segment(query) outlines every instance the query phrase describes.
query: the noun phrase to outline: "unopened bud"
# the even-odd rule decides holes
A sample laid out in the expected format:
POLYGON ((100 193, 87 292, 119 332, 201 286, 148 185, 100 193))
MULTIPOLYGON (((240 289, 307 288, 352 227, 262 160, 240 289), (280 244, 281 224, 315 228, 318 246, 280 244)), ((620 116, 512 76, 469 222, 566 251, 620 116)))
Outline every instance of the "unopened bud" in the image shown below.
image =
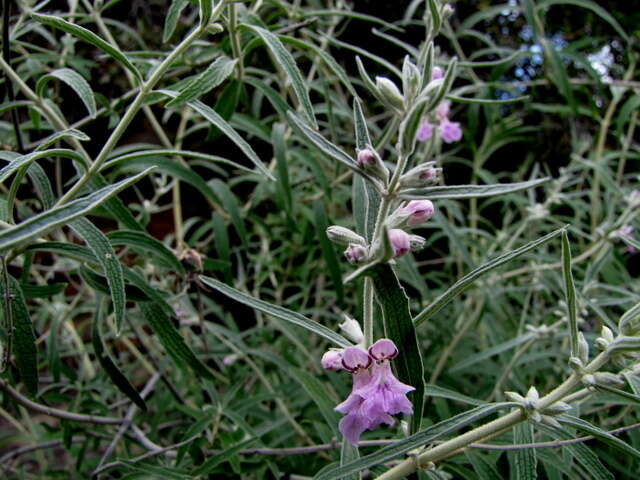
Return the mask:
POLYGON ((324 369, 329 370, 339 370, 343 369, 342 360, 342 349, 330 349, 324 354, 321 360, 321 364, 324 369))
POLYGON ((444 73, 443 69, 437 66, 434 66, 432 70, 431 80, 438 80, 444 78, 444 73))
POLYGON ((393 249, 393 255, 395 259, 407 253, 411 250, 410 237, 407 233, 400 229, 391 229, 389 232, 389 239, 393 249))
POLYGON ((376 156, 374 151, 368 148, 357 151, 357 161, 358 165, 362 167, 371 166, 375 164, 376 160, 376 156))
POLYGON ((406 219, 407 226, 414 226, 429 220, 433 215, 435 211, 433 203, 429 200, 411 200, 409 203, 398 211, 398 215, 402 218, 406 219))
POLYGON ((362 330, 358 321, 345 315, 345 321, 339 325, 340 328, 344 333, 347 338, 357 344, 364 342, 364 335, 362 330))
POLYGON ((409 240, 410 238, 410 247, 411 251, 417 251, 423 249, 426 243, 426 239, 420 236, 416 235, 410 235, 409 240))
POLYGON ((442 16, 445 18, 447 18, 451 16, 455 11, 455 9, 449 4, 445 4, 442 8, 442 16))
POLYGON ((376 79, 376 86, 385 100, 390 104, 396 108, 400 110, 404 110, 404 98, 402 94, 398 88, 393 81, 392 82, 389 78, 377 76, 376 79))
POLYGON ((364 246, 356 244, 349 244, 348 248, 344 252, 345 256, 350 263, 355 264, 359 263, 363 261, 367 258, 367 250, 364 246))
POLYGON ((561 401, 559 401, 543 410, 542 413, 546 415, 558 415, 563 414, 572 409, 571 405, 561 401))
POLYGON ((573 356, 571 357, 570 357, 568 362, 571 369, 572 368, 575 372, 580 372, 584 367, 584 363, 582 362, 580 358, 573 356))
POLYGON ((361 236, 349 229, 341 226, 334 225, 327 228, 326 233, 328 238, 333 242, 337 244, 344 245, 355 244, 365 246, 367 241, 361 236))
POLYGON ((356 161, 358 165, 366 171, 371 173, 378 178, 386 182, 389 175, 389 171, 380 157, 370 146, 357 151, 356 161))
POLYGON ((609 342, 611 342, 614 340, 614 336, 612 330, 606 326, 603 326, 601 330, 601 334, 602 338, 603 338, 609 342))
POLYGON ((408 102, 412 102, 418 92, 422 82, 422 77, 421 73, 415 65, 410 61, 409 56, 406 56, 403 65, 402 73, 403 89, 408 102))
POLYGON ((579 357, 583 364, 588 363, 589 355, 589 346, 582 332, 578 332, 578 353, 579 357))
POLYGON ((612 373, 608 372, 597 372, 593 374, 596 384, 606 386, 622 386, 626 383, 616 375, 612 373))
POLYGON ((424 187, 438 183, 442 170, 441 168, 435 168, 434 162, 428 162, 417 166, 408 171, 403 175, 401 176, 400 181, 401 188, 419 188, 424 187))
POLYGON ((631 191, 630 193, 626 198, 626 200, 630 208, 636 208, 640 207, 640 190, 635 190, 631 191))
POLYGON ((582 376, 581 380, 582 384, 588 387, 592 387, 596 385, 596 380, 593 374, 586 374, 582 376))

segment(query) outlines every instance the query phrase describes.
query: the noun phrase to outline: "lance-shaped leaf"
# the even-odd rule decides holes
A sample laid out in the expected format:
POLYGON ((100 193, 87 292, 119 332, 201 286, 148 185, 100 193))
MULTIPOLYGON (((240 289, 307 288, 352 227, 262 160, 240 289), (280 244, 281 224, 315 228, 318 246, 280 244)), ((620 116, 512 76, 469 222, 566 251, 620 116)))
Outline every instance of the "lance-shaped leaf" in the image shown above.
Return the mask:
POLYGON ((497 404, 487 404, 457 415, 421 431, 409 437, 382 448, 372 454, 366 456, 342 466, 324 471, 315 477, 314 480, 336 480, 348 475, 359 472, 371 467, 394 459, 412 450, 452 433, 501 409, 511 406, 517 406, 513 403, 499 403, 497 404))
POLYGON ((231 298, 252 308, 279 319, 295 324, 323 337, 335 344, 342 347, 347 347, 352 344, 345 338, 339 334, 308 318, 301 314, 273 304, 252 297, 210 277, 200 276, 200 280, 208 286, 231 298))
POLYGON ((203 28, 207 26, 211 20, 213 9, 213 0, 199 0, 199 4, 200 24, 203 28))
POLYGON ((187 0, 173 0, 171 5, 166 15, 163 33, 163 42, 165 43, 169 41, 173 35, 175 31, 181 13, 184 9, 190 2, 187 0))
POLYGON ((173 107, 198 98, 212 90, 221 84, 233 71, 238 59, 231 59, 225 56, 217 58, 206 70, 189 81, 176 97, 167 103, 166 107, 173 107))
POLYGON ((151 327, 167 352, 177 364, 181 368, 189 367, 194 373, 209 380, 215 380, 214 375, 206 365, 200 361, 189 347, 172 322, 171 318, 167 315, 162 307, 155 302, 140 302, 139 307, 145 320, 151 327))
POLYGON ((471 287, 476 280, 490 271, 518 257, 523 254, 544 244, 561 234, 564 228, 555 231, 539 239, 529 243, 517 249, 502 255, 475 269, 471 272, 460 279, 453 285, 438 297, 427 307, 414 318, 414 322, 417 326, 430 318, 437 313, 458 295, 471 287))
POLYGON ((97 110, 94 94, 88 82, 78 73, 68 68, 61 68, 48 73, 40 78, 36 85, 36 92, 39 97, 43 98, 44 88, 49 81, 53 79, 58 79, 66 84, 74 90, 87 109, 91 118, 95 118, 97 110))
MULTIPOLYGON (((240 149, 268 179, 276 181, 269 170, 264 166, 255 152, 247 142, 217 113, 212 108, 197 100, 186 102, 190 107, 198 112, 207 120, 215 126, 240 148, 240 149)), ((178 93, 170 90, 159 90, 159 92, 172 98, 176 98, 178 93)))
POLYGON ((12 345, 16 363, 22 381, 31 395, 36 395, 38 390, 38 368, 36 339, 31 318, 25 302, 23 293, 17 280, 5 273, 0 281, 0 293, 4 315, 10 314, 9 327, 10 342, 5 342, 12 345), (8 289, 6 284, 8 281, 8 289))
POLYGON ((87 166, 87 161, 83 156, 72 150, 66 149, 53 149, 49 150, 39 151, 19 156, 11 155, 5 155, 6 152, 0 152, 0 159, 9 161, 9 164, 0 169, 0 183, 7 179, 11 175, 20 169, 39 159, 45 158, 56 157, 68 158, 77 162, 82 170, 86 170, 87 166))
POLYGON ((136 404, 143 411, 147 410, 145 403, 137 391, 120 370, 114 362, 109 354, 105 349, 100 333, 100 325, 103 320, 105 307, 104 302, 100 301, 95 313, 95 319, 92 326, 92 342, 95 355, 103 369, 117 388, 136 404))
POLYGON ((288 110, 287 114, 290 126, 307 141, 313 145, 323 153, 329 157, 337 161, 349 169, 375 184, 379 183, 374 178, 357 165, 353 158, 337 146, 325 138, 320 134, 306 125, 292 112, 288 110))
POLYGON ((63 31, 72 35, 100 49, 119 62, 133 73, 142 82, 141 75, 137 68, 131 62, 121 50, 107 42, 89 30, 72 23, 66 21, 59 17, 50 15, 44 15, 35 13, 31 13, 31 17, 35 20, 41 23, 63 31))
POLYGON ((414 387, 416 391, 410 394, 414 409, 414 413, 412 421, 412 432, 419 431, 424 402, 424 371, 420 349, 415 328, 410 314, 409 301, 392 268, 387 264, 379 264, 367 271, 372 278, 377 299, 382 309, 385 332, 386 336, 398 346, 399 354, 392 362, 397 370, 400 381, 414 387))
POLYGON ((86 218, 77 218, 69 224, 74 231, 83 239, 92 252, 103 269, 107 280, 114 308, 116 332, 116 336, 120 334, 124 322, 126 298, 123 271, 119 260, 106 236, 86 218))
POLYGON ((173 252, 161 242, 145 232, 126 230, 121 230, 110 232, 106 235, 112 246, 129 246, 135 249, 139 249, 149 253, 153 257, 157 259, 161 264, 179 273, 184 273, 184 268, 173 252))
POLYGON ((568 313, 571 353, 571 357, 579 357, 578 336, 577 304, 575 287, 571 269, 571 255, 570 246, 566 230, 562 230, 562 256, 563 272, 565 300, 567 305, 568 313))
MULTIPOLYGON (((509 452, 509 458, 511 466, 511 471, 510 478, 517 480, 536 480, 537 474, 536 468, 537 462, 536 453, 535 449, 529 448, 524 448, 509 452)), ((531 423, 527 422, 523 422, 514 426, 514 431, 513 444, 517 445, 533 443, 533 431, 531 423)))
POLYGON ((400 191, 400 197, 406 199, 420 199, 427 198, 431 200, 438 199, 464 199, 488 197, 498 195, 517 192, 538 186, 549 181, 551 178, 543 178, 530 181, 510 183, 506 184, 478 185, 433 186, 432 187, 407 189, 400 191))
POLYGON ((278 65, 283 69, 290 81, 298 101, 302 107, 304 115, 309 125, 316 129, 318 128, 315 117, 307 86, 298 68, 292 55, 283 45, 278 36, 260 27, 252 25, 244 25, 244 27, 252 31, 260 37, 271 52, 278 65))
POLYGON ((54 228, 67 223, 76 218, 84 215, 105 202, 118 193, 136 182, 153 169, 149 168, 141 173, 98 190, 90 194, 60 206, 50 209, 27 220, 15 226, 0 232, 0 251, 6 250, 43 234, 54 228))

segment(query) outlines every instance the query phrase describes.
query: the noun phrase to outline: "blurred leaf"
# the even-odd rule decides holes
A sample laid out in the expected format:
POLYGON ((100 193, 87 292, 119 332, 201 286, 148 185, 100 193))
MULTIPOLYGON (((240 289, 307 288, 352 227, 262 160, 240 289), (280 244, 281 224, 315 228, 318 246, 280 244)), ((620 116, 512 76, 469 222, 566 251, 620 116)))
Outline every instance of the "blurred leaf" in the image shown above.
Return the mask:
POLYGON ((170 40, 174 33, 181 14, 185 7, 189 4, 189 0, 173 0, 166 16, 165 21, 163 35, 163 44, 170 40))
POLYGON ((108 232, 107 236, 112 246, 128 246, 148 252, 157 259, 164 265, 176 272, 180 273, 184 273, 184 268, 172 250, 167 247, 161 242, 148 234, 144 232, 127 230, 108 232))
POLYGON ((577 303, 575 287, 573 277, 571 271, 571 250, 566 230, 562 230, 562 258, 564 285, 565 299, 568 311, 568 317, 571 351, 571 356, 580 358, 578 343, 579 342, 578 335, 577 303))
POLYGON ((337 295, 338 302, 342 303, 344 300, 344 290, 342 280, 342 275, 339 260, 334 246, 327 236, 326 231, 329 226, 328 221, 322 200, 319 199, 314 202, 314 213, 316 232, 316 236, 318 239, 328 271, 337 295))
POLYGON ((401 190, 400 197, 406 199, 420 199, 427 198, 431 200, 438 199, 459 199, 479 198, 516 192, 539 186, 549 181, 551 178, 543 178, 530 181, 503 184, 485 185, 469 185, 439 186, 401 190))

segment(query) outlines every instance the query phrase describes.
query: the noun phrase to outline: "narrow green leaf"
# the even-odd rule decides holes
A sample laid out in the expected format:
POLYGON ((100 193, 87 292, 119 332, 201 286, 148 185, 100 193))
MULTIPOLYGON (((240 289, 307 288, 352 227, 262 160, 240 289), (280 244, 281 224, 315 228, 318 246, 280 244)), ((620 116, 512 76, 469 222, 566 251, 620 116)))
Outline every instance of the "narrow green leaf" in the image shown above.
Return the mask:
POLYGON ((623 374, 628 383, 632 390, 636 395, 640 396, 640 377, 627 372, 623 373, 623 374))
POLYGON ((116 167, 119 171, 126 172, 135 172, 146 168, 153 167, 160 171, 168 174, 182 181, 191 185, 211 202, 212 205, 219 205, 221 202, 212 189, 202 178, 202 177, 189 168, 173 160, 163 157, 127 155, 107 162, 102 168, 116 167))
MULTIPOLYGON (((257 155, 248 143, 218 114, 211 108, 198 100, 194 100, 187 103, 190 107, 198 112, 207 120, 215 126, 240 148, 243 152, 266 177, 275 181, 275 179, 271 173, 263 164, 257 155)), ((176 92, 169 90, 160 90, 159 92, 173 98, 177 96, 176 92)))
POLYGON ((277 178, 277 183, 279 195, 286 214, 288 218, 293 219, 293 195, 290 183, 288 161, 287 156, 285 135, 286 131, 286 125, 279 123, 273 123, 271 139, 273 144, 274 156, 276 160, 277 178))
POLYGON ((192 472, 195 476, 205 475, 209 473, 220 464, 229 460, 237 455, 239 451, 249 447, 253 443, 257 440, 254 437, 240 442, 218 454, 210 457, 201 465, 192 472))
POLYGON ((485 403, 484 401, 476 399, 442 387, 436 385, 428 384, 425 387, 425 397, 438 397, 445 398, 464 403, 472 405, 481 405, 485 403))
POLYGON ((110 232, 106 235, 112 246, 128 246, 142 250, 149 253, 163 264, 175 272, 184 273, 184 268, 173 252, 161 242, 145 232, 126 230, 120 230, 118 231, 110 232))
POLYGON ((594 387, 601 391, 603 391, 630 401, 640 404, 640 396, 634 393, 630 393, 620 389, 605 385, 598 384, 594 387))
MULTIPOLYGON (((587 471, 593 480, 612 480, 615 478, 601 463, 596 454, 594 454, 588 446, 583 443, 564 444, 562 448, 570 452, 577 462, 581 464, 587 471)), ((549 434, 559 440, 572 440, 576 437, 565 429, 552 426, 545 424, 538 424, 537 428, 549 434)))
POLYGON ((235 300, 257 310, 285 321, 292 323, 308 330, 325 338, 338 346, 345 347, 351 346, 351 343, 345 338, 339 334, 308 318, 299 313, 287 309, 252 297, 210 277, 200 276, 200 280, 206 285, 235 300))
POLYGON ((94 255, 103 269, 109 286, 110 294, 114 308, 116 335, 120 335, 124 323, 126 299, 123 272, 122 267, 109 241, 105 235, 86 218, 78 218, 69 223, 70 227, 82 238, 94 255))
MULTIPOLYGON (((537 473, 536 469, 537 461, 535 449, 529 448, 525 448, 509 452, 509 458, 511 466, 510 478, 516 480, 537 480, 537 473)), ((513 444, 516 445, 533 443, 533 432, 532 425, 528 422, 523 422, 514 426, 513 430, 514 434, 513 444)))
POLYGON ((307 86, 298 68, 292 55, 284 46, 278 37, 269 31, 257 26, 245 24, 244 27, 252 31, 260 37, 272 53, 274 58, 287 75, 298 100, 302 107, 304 115, 309 125, 316 129, 318 128, 315 117, 307 86))
POLYGON ((198 0, 199 2, 200 26, 205 27, 210 23, 212 15, 213 9, 213 0, 198 0))
POLYGON ((495 404, 487 404, 457 415, 421 431, 409 437, 382 448, 372 454, 362 457, 343 466, 327 470, 316 476, 313 480, 336 480, 348 475, 359 472, 371 467, 394 459, 412 450, 452 433, 501 409, 516 405, 512 403, 499 403, 495 404))
POLYGON ((361 103, 358 98, 354 98, 353 105, 353 111, 356 145, 357 149, 362 150, 372 145, 372 143, 368 131, 366 119, 363 112, 361 103))
POLYGON ((227 184, 218 179, 214 179, 210 184, 220 199, 225 210, 229 215, 244 246, 248 248, 249 244, 248 235, 245 226, 241 211, 241 207, 236 197, 227 185, 227 184))
POLYGON ((319 199, 314 202, 314 214, 316 235, 318 239, 329 274, 335 289, 338 301, 342 303, 344 300, 344 290, 342 280, 342 275, 339 260, 334 245, 328 238, 326 232, 329 225, 324 206, 323 201, 319 199))
POLYGON ((47 298, 62 293, 66 289, 69 284, 67 283, 53 283, 45 285, 32 285, 34 284, 21 283, 20 286, 24 294, 25 298, 47 298))
POLYGON ((32 322, 23 293, 17 280, 5 273, 4 278, 0 283, 0 292, 1 300, 4 306, 3 312, 9 312, 11 319, 9 323, 13 331, 9 333, 17 367, 21 378, 30 395, 35 396, 38 390, 38 366, 36 342, 36 338, 32 322), (5 281, 9 282, 8 289, 5 281))
POLYGON ((613 435, 603 430, 580 418, 565 414, 557 417, 560 422, 575 428, 578 430, 588 434, 618 450, 628 455, 637 459, 640 459, 640 451, 639 451, 613 435))
POLYGON ((75 91, 87 109, 91 118, 96 118, 97 110, 94 94, 89 84, 80 74, 69 68, 60 68, 52 71, 42 76, 36 83, 36 92, 39 97, 44 98, 44 89, 49 81, 53 79, 58 79, 66 84, 75 91))
POLYGON ((453 285, 437 298, 427 307, 414 318, 415 326, 419 325, 430 318, 437 313, 458 295, 472 286, 475 281, 486 273, 518 257, 523 254, 540 246, 555 238, 563 232, 564 228, 555 231, 539 239, 529 243, 517 249, 502 255, 482 265, 460 279, 453 285))
POLYGON ((292 375, 318 407, 322 416, 335 436, 339 436, 338 427, 339 417, 334 409, 335 405, 331 399, 327 394, 325 385, 316 377, 301 369, 291 367, 291 365, 286 366, 284 371, 292 375))
POLYGON ((520 102, 529 100, 531 96, 522 96, 504 99, 488 99, 482 98, 462 97, 449 94, 445 98, 454 102, 466 104, 496 105, 508 104, 520 102))
POLYGON ((87 166, 86 160, 83 156, 72 150, 66 149, 52 149, 50 150, 39 151, 19 156, 14 156, 4 155, 5 151, 0 154, 0 159, 5 160, 10 160, 9 164, 0 169, 0 182, 4 182, 8 177, 20 169, 31 164, 33 162, 42 158, 59 157, 71 159, 78 163, 81 170, 86 170, 87 166))
POLYGON ((46 149, 53 144, 63 139, 70 137, 80 141, 87 141, 91 140, 90 137, 83 132, 76 129, 70 128, 68 129, 62 130, 54 133, 47 138, 40 141, 36 151, 41 151, 46 149))
MULTIPOLYGON (((347 441, 343 441, 341 447, 340 466, 344 466, 358 460, 360 456, 358 447, 353 445, 347 441)), ((350 475, 342 477, 342 480, 361 480, 361 473, 355 473, 350 475)))
POLYGON ((216 59, 205 71, 196 76, 186 84, 184 88, 180 90, 178 95, 166 104, 168 108, 177 106, 189 101, 194 100, 209 92, 224 82, 233 71, 238 59, 231 59, 225 56, 221 56, 216 59))
POLYGON ((72 201, 67 204, 53 208, 30 218, 13 227, 9 228, 0 232, 0 251, 4 251, 17 245, 21 245, 33 238, 39 236, 56 227, 65 224, 78 217, 86 214, 118 193, 136 182, 152 170, 150 168, 136 175, 95 191, 88 195, 72 201))
POLYGON ((474 471, 477 476, 477 480, 502 480, 502 478, 492 463, 490 463, 490 458, 487 456, 473 450, 472 448, 464 452, 465 456, 473 466, 474 471))
POLYGON ((414 407, 414 413, 412 419, 412 432, 419 431, 421 422, 424 402, 424 371, 421 353, 415 328, 410 314, 409 301, 392 268, 387 264, 379 264, 367 271, 372 278, 377 299, 382 309, 385 332, 386 336, 398 346, 399 356, 393 360, 400 381, 414 387, 415 391, 410 394, 414 407))
POLYGON ((220 163, 231 166, 244 172, 253 173, 253 170, 241 164, 220 156, 187 150, 173 149, 151 149, 149 150, 139 150, 112 158, 104 164, 103 169, 123 163, 127 163, 140 158, 150 157, 154 159, 160 157, 177 157, 192 158, 198 160, 202 160, 215 163, 220 163))
POLYGON ((567 305, 568 313, 569 328, 571 349, 571 357, 579 357, 578 336, 577 304, 575 287, 571 269, 571 253, 570 246, 566 229, 562 231, 562 257, 564 286, 565 300, 567 305))
POLYGON ((462 361, 456 364, 447 370, 448 372, 453 373, 469 367, 476 366, 481 362, 493 356, 512 349, 537 337, 534 333, 527 333, 514 338, 474 355, 470 355, 462 361))
POLYGON ((290 126, 295 130, 306 140, 327 156, 337 161, 349 169, 371 182, 377 185, 377 181, 366 172, 358 166, 356 162, 345 152, 337 146, 326 139, 317 132, 304 124, 293 112, 289 111, 287 114, 290 126))
POLYGON ((100 301, 96 310, 94 320, 92 327, 92 342, 95 355, 103 369, 117 388, 131 400, 141 409, 146 412, 147 408, 144 401, 133 386, 117 367, 108 352, 106 352, 100 334, 100 325, 103 321, 105 306, 105 302, 100 301))
POLYGON ((207 366, 200 361, 186 343, 162 307, 155 302, 140 302, 139 307, 145 320, 151 327, 167 352, 181 368, 188 367, 197 375, 212 381, 216 379, 207 366))
POLYGON ((108 43, 98 36, 89 30, 75 24, 66 21, 59 17, 50 15, 44 15, 35 13, 31 13, 31 17, 38 22, 63 31, 81 39, 90 44, 100 49, 119 62, 133 73, 142 82, 142 78, 140 72, 126 56, 125 54, 116 47, 108 43))
POLYGON ((543 178, 530 181, 504 184, 482 185, 466 185, 444 186, 438 186, 422 188, 407 189, 400 192, 400 197, 406 199, 421 199, 425 198, 432 199, 460 199, 479 198, 516 192, 539 186, 544 183, 548 182, 551 178, 543 178))
POLYGON ((164 26, 163 37, 163 43, 168 42, 174 34, 177 24, 181 14, 185 7, 189 4, 189 0, 173 0, 169 9, 167 13, 164 26))

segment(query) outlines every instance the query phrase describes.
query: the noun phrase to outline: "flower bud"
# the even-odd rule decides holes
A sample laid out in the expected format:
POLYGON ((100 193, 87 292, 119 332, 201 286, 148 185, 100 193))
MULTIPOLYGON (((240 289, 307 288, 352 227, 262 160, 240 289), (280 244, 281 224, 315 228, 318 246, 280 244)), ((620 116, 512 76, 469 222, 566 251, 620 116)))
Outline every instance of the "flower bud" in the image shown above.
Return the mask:
POLYGON ((357 151, 356 162, 360 167, 376 176, 378 178, 386 182, 389 174, 388 170, 384 163, 377 153, 370 146, 357 151))
POLYGON ((609 342, 611 342, 614 340, 614 336, 612 330, 606 326, 603 326, 601 330, 601 334, 602 338, 603 338, 609 342))
POLYGON ((402 94, 394 82, 387 78, 378 76, 376 79, 376 86, 385 100, 390 104, 396 108, 400 110, 404 110, 404 99, 402 94))
POLYGON ((368 353, 359 347, 347 347, 342 354, 342 366, 346 369, 353 372, 364 369, 369 368, 372 362, 372 360, 368 353))
POLYGON ((619 378, 619 376, 609 372, 597 372, 593 374, 596 384, 606 386, 624 386, 625 382, 619 378))
POLYGON ((363 261, 367 258, 367 249, 363 246, 356 244, 349 244, 348 248, 344 251, 344 255, 350 263, 355 264, 359 263, 363 261))
POLYGON ((400 181, 401 188, 419 188, 424 187, 438 183, 443 169, 434 167, 434 162, 428 162, 417 166, 408 171, 403 175, 401 176, 400 181))
POLYGON ((447 18, 451 16, 455 11, 455 10, 451 5, 447 3, 442 7, 442 16, 445 18, 447 18))
POLYGON ((426 243, 426 239, 420 236, 416 235, 410 235, 410 247, 411 251, 417 251, 423 249, 426 243))
POLYGON ((559 401, 544 409, 542 413, 546 415, 559 415, 563 414, 572 409, 571 405, 561 401, 559 401))
POLYGON ((630 193, 626 198, 626 200, 630 208, 636 208, 640 207, 640 190, 635 190, 631 191, 630 193))
POLYGON ((362 330, 358 321, 345 315, 345 321, 338 326, 344 333, 347 338, 357 344, 364 342, 364 335, 362 330))
POLYGON ((403 89, 408 102, 412 102, 418 93, 422 82, 422 75, 416 66, 410 61, 409 56, 406 56, 403 64, 402 75, 403 89))
POLYGON ((398 215, 402 218, 406 218, 406 222, 408 226, 414 226, 429 220, 433 215, 435 211, 433 203, 429 200, 411 200, 407 205, 399 210, 398 215))
POLYGON ((331 349, 325 352, 321 360, 321 364, 324 369, 329 370, 339 370, 343 369, 342 361, 343 351, 342 349, 331 349))
POLYGON ((587 364, 589 357, 589 346, 582 332, 578 332, 578 354, 580 359, 583 364, 587 364))
POLYGON ((438 80, 444 78, 444 73, 443 69, 437 66, 434 66, 432 70, 431 80, 438 80))
POLYGON ((439 121, 447 120, 450 112, 450 105, 451 105, 450 101, 445 100, 438 105, 436 109, 436 116, 439 121))
POLYGON ((334 243, 342 245, 356 244, 359 245, 366 245, 366 240, 361 236, 349 229, 341 226, 334 225, 327 228, 326 233, 328 238, 334 243))
POLYGON ((411 247, 410 242, 410 237, 407 233, 400 229, 391 229, 389 232, 389 239, 393 249, 394 257, 395 258, 402 256, 410 251, 411 247))

